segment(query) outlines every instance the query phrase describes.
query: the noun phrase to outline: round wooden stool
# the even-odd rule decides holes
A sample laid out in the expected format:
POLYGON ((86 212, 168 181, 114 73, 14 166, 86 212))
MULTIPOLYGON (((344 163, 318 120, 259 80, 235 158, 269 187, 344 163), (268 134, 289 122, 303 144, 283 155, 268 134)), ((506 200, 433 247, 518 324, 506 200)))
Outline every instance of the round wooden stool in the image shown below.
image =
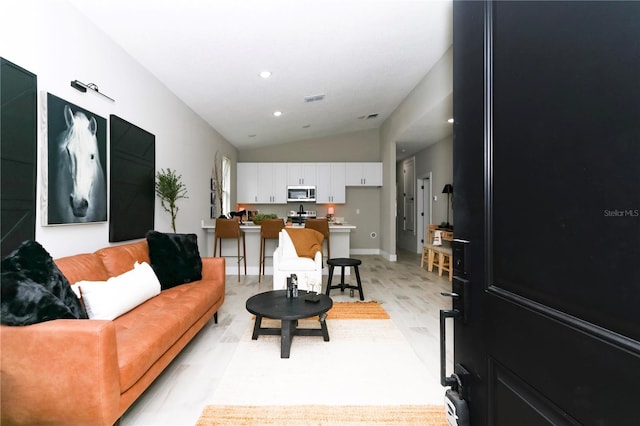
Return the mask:
MULTIPOLYGON (((327 260, 327 263, 329 267, 329 272, 327 286, 325 295, 329 296, 330 290, 340 288, 342 293, 347 288, 354 290, 357 289, 359 292, 360 300, 364 300, 364 298, 358 266, 362 263, 361 260, 352 258, 335 258, 327 260), (346 284, 344 279, 345 273, 345 267, 352 267, 354 270, 356 275, 357 285, 346 284), (340 284, 332 286, 331 284, 333 275, 334 267, 341 267, 341 279, 340 284)), ((353 290, 350 295, 353 296, 353 290)))

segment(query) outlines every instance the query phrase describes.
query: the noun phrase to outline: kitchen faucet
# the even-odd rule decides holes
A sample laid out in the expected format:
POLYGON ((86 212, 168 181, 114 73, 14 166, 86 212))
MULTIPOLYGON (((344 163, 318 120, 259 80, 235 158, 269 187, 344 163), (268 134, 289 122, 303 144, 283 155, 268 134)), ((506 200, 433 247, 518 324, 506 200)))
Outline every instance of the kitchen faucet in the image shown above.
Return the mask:
POLYGON ((304 213, 304 209, 302 204, 300 204, 298 213, 300 214, 298 215, 302 215, 304 213))

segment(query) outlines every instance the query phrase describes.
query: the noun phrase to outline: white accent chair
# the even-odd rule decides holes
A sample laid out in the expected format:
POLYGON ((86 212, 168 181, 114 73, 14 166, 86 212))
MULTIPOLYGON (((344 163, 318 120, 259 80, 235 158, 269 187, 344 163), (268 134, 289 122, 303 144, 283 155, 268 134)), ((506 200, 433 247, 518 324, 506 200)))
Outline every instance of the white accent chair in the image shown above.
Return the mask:
POLYGON ((295 273, 298 278, 298 289, 311 291, 310 282, 318 283, 313 290, 322 294, 322 251, 316 252, 314 259, 303 257, 298 257, 295 247, 285 228, 279 232, 279 244, 273 255, 273 290, 280 290, 286 289, 287 276, 288 277, 295 273))

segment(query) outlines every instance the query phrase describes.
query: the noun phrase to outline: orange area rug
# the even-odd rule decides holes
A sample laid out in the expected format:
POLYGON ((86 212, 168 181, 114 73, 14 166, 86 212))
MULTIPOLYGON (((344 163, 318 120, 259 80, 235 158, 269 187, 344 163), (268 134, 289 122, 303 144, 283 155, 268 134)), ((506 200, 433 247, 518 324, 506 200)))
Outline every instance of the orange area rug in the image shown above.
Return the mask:
POLYGON ((223 405, 209 405, 204 408, 196 426, 225 425, 277 425, 281 426, 302 425, 408 425, 435 426, 447 426, 444 406, 419 405, 371 406, 355 405, 345 406, 315 405, 285 406, 245 406, 223 405))

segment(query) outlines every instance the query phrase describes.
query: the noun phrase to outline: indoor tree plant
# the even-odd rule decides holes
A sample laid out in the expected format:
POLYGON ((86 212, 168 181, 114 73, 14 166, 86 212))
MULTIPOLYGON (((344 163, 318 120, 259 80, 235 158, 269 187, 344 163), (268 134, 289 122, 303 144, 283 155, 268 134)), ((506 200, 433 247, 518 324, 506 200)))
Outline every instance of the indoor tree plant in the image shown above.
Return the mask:
POLYGON ((179 209, 175 202, 178 200, 184 198, 188 198, 186 186, 181 181, 182 176, 177 174, 169 168, 166 171, 162 169, 156 174, 155 191, 161 200, 161 204, 165 211, 169 212, 171 216, 171 223, 174 234, 176 231, 175 220, 179 209))

